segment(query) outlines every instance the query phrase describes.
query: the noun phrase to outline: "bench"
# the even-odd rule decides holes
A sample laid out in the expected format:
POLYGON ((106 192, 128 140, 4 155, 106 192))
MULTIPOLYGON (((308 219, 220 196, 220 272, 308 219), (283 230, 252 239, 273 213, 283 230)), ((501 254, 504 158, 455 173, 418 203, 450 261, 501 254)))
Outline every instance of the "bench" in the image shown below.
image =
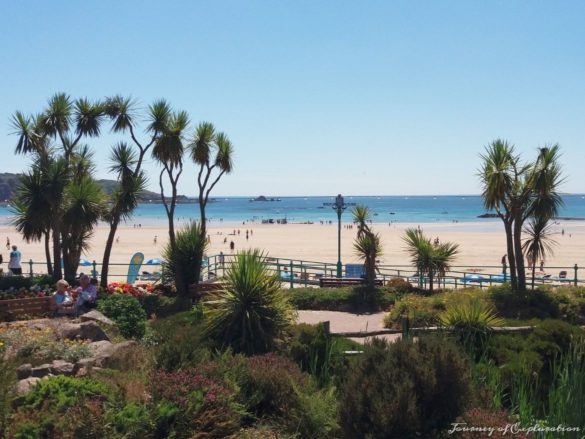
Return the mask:
MULTIPOLYGON (((319 287, 331 287, 333 288, 349 286, 357 286, 362 285, 366 282, 364 278, 341 278, 321 277, 319 280, 319 287)), ((375 279, 375 286, 382 286, 383 284, 382 279, 375 279)))
POLYGON ((12 299, 6 300, 0 300, 0 321, 10 321, 14 320, 18 317, 33 316, 46 316, 52 313, 53 307, 51 297, 33 297, 31 298, 12 299))

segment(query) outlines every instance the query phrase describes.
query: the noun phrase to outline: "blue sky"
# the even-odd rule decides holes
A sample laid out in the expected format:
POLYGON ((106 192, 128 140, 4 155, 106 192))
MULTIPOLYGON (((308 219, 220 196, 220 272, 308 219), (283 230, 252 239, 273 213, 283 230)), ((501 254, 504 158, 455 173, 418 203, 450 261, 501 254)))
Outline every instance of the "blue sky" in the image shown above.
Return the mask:
MULTIPOLYGON (((574 193, 585 192, 583 169, 585 162, 585 3, 565 1, 363 1, 80 1, 8 1, 0 3, 0 145, 3 159, 0 171, 21 172, 28 163, 13 153, 16 138, 10 135, 9 117, 17 109, 30 113, 41 111, 48 97, 57 91, 94 99, 118 93, 138 98, 144 107, 156 98, 166 98, 175 108, 189 111, 193 124, 206 119, 228 134, 235 147, 235 171, 217 186, 215 195, 428 194, 470 194, 480 192, 476 172, 482 147, 498 136, 510 140, 528 158, 534 156, 536 147, 549 143, 560 143, 567 180, 563 190, 574 193)), ((123 136, 108 134, 88 142, 96 152, 98 176, 106 178, 109 147, 123 136)), ((188 166, 180 184, 180 192, 192 195, 196 192, 195 167, 188 166)), ((148 163, 149 175, 157 176, 155 164, 148 163)), ((149 186, 156 190, 157 178, 153 178, 149 186)))

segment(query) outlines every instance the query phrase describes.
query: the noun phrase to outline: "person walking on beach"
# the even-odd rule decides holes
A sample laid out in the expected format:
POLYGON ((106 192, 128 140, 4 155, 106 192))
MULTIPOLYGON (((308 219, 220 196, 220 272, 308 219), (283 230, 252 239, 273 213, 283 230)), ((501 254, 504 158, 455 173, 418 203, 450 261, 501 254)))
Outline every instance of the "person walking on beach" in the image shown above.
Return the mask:
POLYGON ((540 263, 540 271, 543 272, 544 272, 544 260, 541 260, 540 263))
POLYGON ((233 252, 235 248, 235 244, 234 241, 231 241, 230 244, 230 250, 233 252))
POLYGON ((219 262, 221 267, 223 268, 225 260, 225 257, 222 251, 220 251, 219 258, 219 262))
POLYGON ((22 274, 21 263, 21 252, 18 250, 16 245, 12 245, 12 250, 10 253, 10 258, 8 266, 10 272, 15 275, 20 275, 22 274))
POLYGON ((6 245, 6 249, 9 250, 10 250, 10 240, 8 236, 7 238, 6 245))
POLYGON ((157 235, 155 235, 154 238, 154 244, 157 244, 157 235))
POLYGON ((501 262, 504 276, 506 275, 507 265, 507 260, 506 262, 507 254, 506 254, 502 257, 501 262))

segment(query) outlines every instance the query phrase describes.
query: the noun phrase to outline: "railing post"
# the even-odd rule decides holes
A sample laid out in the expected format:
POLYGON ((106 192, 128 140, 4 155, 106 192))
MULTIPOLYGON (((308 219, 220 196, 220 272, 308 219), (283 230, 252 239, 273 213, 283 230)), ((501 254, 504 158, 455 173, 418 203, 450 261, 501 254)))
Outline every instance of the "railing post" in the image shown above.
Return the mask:
POLYGON ((294 278, 293 267, 293 262, 291 259, 290 264, 290 288, 292 289, 294 287, 293 282, 294 278))
POLYGON ((402 338, 404 340, 409 338, 409 320, 408 316, 404 316, 401 318, 402 338))
POLYGON ((33 278, 33 261, 31 258, 29 261, 29 277, 33 278))
POLYGON ((92 265, 92 276, 93 278, 97 278, 97 264, 95 260, 93 260, 92 265))
POLYGON ((578 266, 576 263, 574 266, 574 285, 577 286, 578 284, 578 266))

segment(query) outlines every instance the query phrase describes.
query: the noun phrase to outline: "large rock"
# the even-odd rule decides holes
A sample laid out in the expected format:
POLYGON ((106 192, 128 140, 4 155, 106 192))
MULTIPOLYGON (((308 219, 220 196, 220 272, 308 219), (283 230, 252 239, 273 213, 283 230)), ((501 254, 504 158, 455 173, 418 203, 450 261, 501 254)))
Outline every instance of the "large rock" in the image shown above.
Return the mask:
POLYGON ((36 377, 30 377, 19 381, 18 382, 16 386, 16 392, 18 396, 23 395, 30 391, 40 380, 40 378, 36 377))
POLYGON ((31 370, 32 377, 42 378, 51 374, 51 364, 42 364, 42 365, 35 367, 34 366, 31 370))
POLYGON ((65 375, 67 376, 74 375, 76 371, 76 365, 70 363, 63 360, 54 360, 51 364, 50 370, 53 375, 65 375))
POLYGON ((119 369, 120 368, 124 369, 125 364, 128 362, 129 357, 133 355, 137 346, 137 342, 133 341, 125 341, 125 342, 114 344, 108 347, 104 347, 99 354, 93 357, 94 363, 93 362, 94 367, 119 369))
POLYGON ((23 364, 17 368, 17 378, 20 380, 26 379, 32 375, 32 365, 27 363, 28 364, 23 364))
POLYGON ((77 339, 85 339, 93 341, 109 340, 107 335, 98 324, 92 321, 88 321, 77 324, 73 323, 66 323, 57 328, 60 338, 77 339))
POLYGON ((92 356, 98 356, 105 352, 109 351, 109 350, 113 344, 110 341, 104 340, 100 341, 98 341, 88 344, 89 349, 92 351, 92 356))
POLYGON ((88 321, 92 321, 106 325, 113 328, 116 328, 116 324, 100 312, 96 310, 93 310, 80 316, 80 321, 84 322, 88 321))

